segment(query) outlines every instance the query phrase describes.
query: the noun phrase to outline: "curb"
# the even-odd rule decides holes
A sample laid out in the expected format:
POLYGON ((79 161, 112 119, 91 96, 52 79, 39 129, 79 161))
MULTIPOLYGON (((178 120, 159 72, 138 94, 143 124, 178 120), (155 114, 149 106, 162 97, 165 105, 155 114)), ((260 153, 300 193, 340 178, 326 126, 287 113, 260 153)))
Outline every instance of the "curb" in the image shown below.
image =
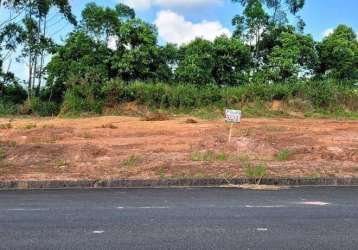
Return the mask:
MULTIPOLYGON (((115 180, 90 180, 68 181, 65 180, 61 181, 55 180, 51 181, 35 181, 31 180, 27 181, 0 181, 0 190, 21 190, 44 189, 80 189, 103 188, 143 188, 188 187, 217 187, 230 184, 235 185, 239 185, 253 183, 253 179, 243 178, 237 178, 228 180, 224 179, 173 179, 151 180, 131 180, 127 179, 115 180)), ((314 178, 300 178, 266 178, 261 181, 261 184, 266 185, 291 186, 358 186, 358 177, 347 177, 338 178, 340 177, 314 178)))

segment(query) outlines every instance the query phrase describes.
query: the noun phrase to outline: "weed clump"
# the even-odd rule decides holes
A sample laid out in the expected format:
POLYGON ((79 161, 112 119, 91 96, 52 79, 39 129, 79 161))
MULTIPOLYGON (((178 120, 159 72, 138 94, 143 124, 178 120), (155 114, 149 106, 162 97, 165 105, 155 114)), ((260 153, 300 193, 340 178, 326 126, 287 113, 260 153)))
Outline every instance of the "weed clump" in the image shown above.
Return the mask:
POLYGON ((223 152, 217 153, 211 150, 207 150, 209 151, 199 152, 197 151, 192 153, 190 156, 191 160, 194 161, 201 161, 205 162, 216 161, 227 161, 229 157, 226 153, 223 152))
POLYGON ((262 178, 266 176, 267 172, 267 166, 263 164, 258 164, 260 165, 253 166, 250 164, 248 164, 245 168, 245 172, 246 176, 253 179, 256 185, 260 185, 262 178))
POLYGON ((10 129, 12 128, 12 124, 10 123, 6 123, 4 124, 0 124, 0 129, 5 129, 3 130, 10 129))
POLYGON ((279 161, 287 161, 292 154, 293 152, 288 149, 283 149, 279 151, 276 155, 276 159, 279 161))
POLYGON ((142 158, 136 155, 131 155, 129 158, 123 161, 123 165, 127 167, 134 167, 141 163, 142 162, 142 158))
POLYGON ((159 112, 152 112, 145 114, 145 116, 141 119, 144 121, 163 121, 170 120, 170 116, 166 113, 162 112, 157 111, 159 112))

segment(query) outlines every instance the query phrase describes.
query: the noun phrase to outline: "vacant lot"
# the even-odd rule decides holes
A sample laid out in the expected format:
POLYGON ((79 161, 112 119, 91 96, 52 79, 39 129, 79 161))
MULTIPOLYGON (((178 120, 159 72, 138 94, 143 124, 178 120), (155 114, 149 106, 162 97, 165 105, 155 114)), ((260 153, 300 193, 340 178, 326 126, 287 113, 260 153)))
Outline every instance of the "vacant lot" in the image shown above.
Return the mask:
POLYGON ((221 177, 230 178, 245 176, 245 168, 250 164, 254 166, 258 164, 267 165, 268 176, 305 176, 309 177, 330 176, 358 176, 358 121, 315 120, 309 119, 246 119, 238 126, 234 127, 232 143, 228 146, 228 125, 221 120, 209 121, 180 117, 165 121, 145 121, 132 117, 98 117, 94 118, 72 119, 16 119, 12 120, 0 118, 0 180, 49 180, 64 179, 68 180, 85 179, 136 178, 140 179, 221 177))

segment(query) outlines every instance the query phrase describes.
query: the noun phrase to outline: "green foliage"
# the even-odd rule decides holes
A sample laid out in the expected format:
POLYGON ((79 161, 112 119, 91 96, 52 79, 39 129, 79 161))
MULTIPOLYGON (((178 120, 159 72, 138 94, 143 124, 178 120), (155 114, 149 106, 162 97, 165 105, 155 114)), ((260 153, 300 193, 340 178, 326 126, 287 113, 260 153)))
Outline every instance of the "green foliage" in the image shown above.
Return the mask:
POLYGON ((255 184, 259 185, 261 182, 262 178, 266 176, 267 172, 267 166, 263 164, 258 164, 260 165, 252 166, 249 162, 245 168, 245 175, 250 178, 254 179, 255 184))
POLYGON ((13 103, 9 103, 0 101, 0 116, 4 116, 13 115, 17 114, 18 109, 17 105, 16 105, 13 103))
POLYGON ((35 114, 39 116, 54 116, 58 114, 60 109, 60 105, 57 103, 49 101, 42 101, 40 98, 34 97, 32 99, 31 97, 30 103, 31 111, 35 114))
POLYGON ((223 152, 217 153, 213 151, 209 150, 208 151, 204 151, 202 152, 196 151, 191 153, 190 157, 192 161, 201 161, 205 162, 216 161, 224 161, 228 160, 228 155, 223 152))
POLYGON ((47 66, 48 76, 48 85, 51 89, 56 90, 55 95, 62 97, 67 88, 71 87, 73 85, 93 83, 102 83, 108 79, 109 73, 109 69, 107 64, 109 51, 106 46, 93 40, 91 37, 83 32, 77 31, 69 36, 65 43, 65 46, 59 48, 47 66))
POLYGON ((318 59, 315 49, 315 44, 312 37, 309 35, 303 35, 285 32, 280 34, 279 41, 280 45, 274 47, 271 53, 268 58, 268 63, 265 67, 266 72, 266 76, 269 80, 278 81, 285 81, 294 80, 298 79, 299 75, 306 74, 311 75, 316 66, 318 59))
POLYGON ((131 155, 128 159, 124 160, 122 164, 127 167, 133 167, 139 165, 142 160, 142 158, 138 156, 134 155, 131 155))
POLYGON ((276 159, 280 161, 287 161, 288 159, 292 154, 292 152, 288 149, 283 149, 279 151, 276 155, 276 159))
POLYGON ((176 70, 176 77, 178 81, 183 82, 187 82, 202 85, 214 83, 214 80, 211 73, 214 66, 213 49, 211 42, 200 38, 198 38, 185 46, 181 47, 180 52, 179 51, 181 60, 180 59, 178 67, 176 70))
POLYGON ((102 108, 103 104, 96 94, 95 86, 75 86, 68 90, 65 95, 64 100, 61 108, 60 115, 67 116, 78 116, 82 114, 82 113, 99 114, 102 112, 102 108))
POLYGON ((323 39, 323 41, 318 45, 318 49, 320 60, 320 64, 318 69, 318 73, 339 79, 358 79, 358 42, 356 34, 353 29, 345 25, 339 25, 334 31, 333 33, 323 39))
POLYGON ((240 39, 236 38, 229 38, 225 36, 220 37, 216 38, 212 45, 213 49, 213 53, 212 57, 215 58, 213 67, 211 73, 213 77, 216 84, 221 85, 236 85, 244 83, 248 78, 247 70, 249 69, 251 63, 251 59, 249 47, 243 43, 240 39))

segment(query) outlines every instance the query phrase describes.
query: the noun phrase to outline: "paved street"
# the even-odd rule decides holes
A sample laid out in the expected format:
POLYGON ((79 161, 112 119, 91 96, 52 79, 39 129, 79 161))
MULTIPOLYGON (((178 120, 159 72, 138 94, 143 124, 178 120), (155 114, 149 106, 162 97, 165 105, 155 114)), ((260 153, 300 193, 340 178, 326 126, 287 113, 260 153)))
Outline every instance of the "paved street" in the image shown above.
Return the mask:
POLYGON ((69 190, 47 191, 0 191, 0 249, 358 249, 358 188, 346 188, 325 187, 323 188, 300 188, 278 191, 254 191, 235 189, 130 189, 108 190, 69 190))

